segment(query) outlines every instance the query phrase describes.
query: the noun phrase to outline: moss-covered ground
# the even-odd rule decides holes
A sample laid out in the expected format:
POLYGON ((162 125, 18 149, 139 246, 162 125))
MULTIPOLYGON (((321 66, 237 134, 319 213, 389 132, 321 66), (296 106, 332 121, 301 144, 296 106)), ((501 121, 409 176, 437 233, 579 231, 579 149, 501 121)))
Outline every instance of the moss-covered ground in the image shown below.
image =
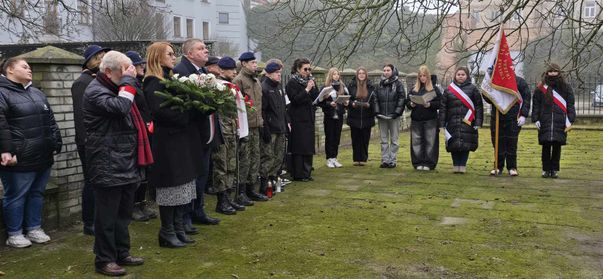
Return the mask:
MULTIPOLYGON (((402 133, 398 167, 394 169, 380 169, 378 139, 371 144, 369 165, 362 167, 351 166, 351 148, 342 148, 339 159, 345 166, 340 169, 325 168, 323 154, 315 157, 315 181, 307 183, 295 182, 268 202, 260 203, 234 216, 219 216, 223 221, 219 226, 201 226, 201 234, 194 236, 198 243, 182 249, 164 249, 157 246, 158 220, 130 225, 132 254, 145 257, 144 266, 128 268, 129 278, 603 278, 603 131, 577 131, 570 132, 569 144, 563 148, 560 179, 544 179, 540 177, 540 147, 536 144, 536 130, 524 130, 520 136, 519 157, 520 177, 492 177, 488 175, 492 165, 492 151, 488 129, 483 128, 480 135, 480 149, 470 155, 468 174, 452 174, 450 155, 441 149, 437 171, 425 172, 413 170, 410 163, 408 133, 402 133)), ((81 278, 94 277, 92 246, 93 238, 83 235, 78 226, 52 233, 53 243, 20 250, 4 249, 0 251, 0 269, 10 278, 81 278)), ((208 195, 208 210, 214 215, 215 198, 208 195)))

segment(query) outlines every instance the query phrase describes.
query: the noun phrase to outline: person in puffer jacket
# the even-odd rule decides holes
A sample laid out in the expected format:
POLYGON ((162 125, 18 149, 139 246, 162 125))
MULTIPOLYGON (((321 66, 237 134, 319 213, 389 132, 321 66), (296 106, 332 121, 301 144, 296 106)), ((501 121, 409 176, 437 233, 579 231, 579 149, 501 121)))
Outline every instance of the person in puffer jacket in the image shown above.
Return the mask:
POLYGON ((576 119, 575 102, 572 88, 565 81, 562 75, 560 67, 556 64, 551 64, 543 75, 543 81, 535 88, 533 96, 533 105, 532 120, 538 129, 538 136, 539 144, 542 145, 542 178, 557 178, 560 167, 561 146, 566 144, 567 137, 567 133, 576 119))
POLYGON ((375 95, 375 102, 374 111, 378 119, 381 143, 381 168, 392 168, 396 167, 397 157, 397 152, 399 148, 398 141, 400 125, 400 117, 404 110, 404 105, 406 97, 403 84, 398 77, 398 71, 393 65, 389 64, 384 66, 380 84, 375 95))
POLYGON ((454 81, 447 88, 442 96, 442 101, 439 113, 440 126, 444 131, 446 143, 446 150, 451 153, 453 162, 453 173, 465 173, 470 150, 475 151, 478 147, 478 128, 482 126, 483 118, 483 103, 481 95, 478 89, 471 81, 468 68, 464 67, 456 68, 454 81))
POLYGON ((61 136, 52 111, 44 93, 31 85, 32 77, 32 72, 27 62, 20 58, 8 58, 2 66, 3 76, 0 76, 0 150, 1 154, 0 177, 4 187, 3 216, 8 236, 7 245, 16 248, 30 247, 32 243, 47 243, 51 238, 41 229, 44 193, 50 174, 54 154, 61 151, 62 143, 61 136), (27 234, 23 235, 24 228, 27 234))

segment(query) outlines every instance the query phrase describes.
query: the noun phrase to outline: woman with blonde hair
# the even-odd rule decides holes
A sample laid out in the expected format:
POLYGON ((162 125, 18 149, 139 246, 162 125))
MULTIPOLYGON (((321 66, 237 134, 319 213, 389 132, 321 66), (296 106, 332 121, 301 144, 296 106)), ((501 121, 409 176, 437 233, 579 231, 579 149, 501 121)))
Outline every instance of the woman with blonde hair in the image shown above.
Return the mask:
POLYGON ((183 218, 184 214, 188 211, 187 205, 196 197, 196 187, 195 180, 201 172, 201 163, 198 158, 201 153, 201 134, 197 121, 202 118, 197 116, 195 111, 186 111, 182 112, 173 110, 168 107, 160 107, 165 100, 154 93, 158 91, 169 92, 161 81, 171 78, 176 58, 172 45, 166 42, 156 42, 147 47, 147 70, 143 84, 143 90, 153 117, 154 126, 152 148, 155 162, 149 169, 149 182, 156 187, 156 201, 159 206, 161 225, 159 233, 159 245, 163 247, 178 248, 195 241, 186 236, 183 218))
POLYGON ((329 95, 323 97, 323 99, 317 104, 323 109, 323 121, 325 137, 325 153, 327 161, 326 165, 330 168, 338 168, 344 166, 337 161, 338 149, 340 141, 343 122, 343 117, 348 101, 341 103, 337 102, 337 97, 344 95, 350 95, 345 85, 341 79, 340 73, 337 68, 330 68, 326 78, 325 84, 320 91, 327 87, 332 87, 333 89, 329 95))
POLYGON ((414 168, 418 170, 433 170, 437 166, 439 151, 438 120, 438 109, 440 108, 441 96, 441 90, 433 84, 433 79, 427 66, 422 64, 419 69, 416 82, 408 95, 407 103, 407 107, 411 112, 411 131, 410 135, 411 143, 411 160, 414 168))
POLYGON ((355 166, 364 166, 368 159, 368 151, 372 128, 375 124, 375 120, 373 110, 375 89, 368 78, 367 70, 363 67, 359 67, 356 71, 355 76, 351 83, 349 88, 350 96, 350 104, 348 108, 347 124, 350 126, 353 151, 353 160, 355 166))

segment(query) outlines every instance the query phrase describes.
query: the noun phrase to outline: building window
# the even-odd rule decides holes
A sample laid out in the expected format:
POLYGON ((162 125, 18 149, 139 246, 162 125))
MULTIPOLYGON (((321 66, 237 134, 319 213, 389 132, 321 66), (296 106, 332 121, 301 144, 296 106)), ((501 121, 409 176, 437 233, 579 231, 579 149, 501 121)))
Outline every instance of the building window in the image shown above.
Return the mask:
POLYGON ((219 13, 219 23, 222 24, 229 24, 229 14, 227 13, 219 13))
POLYGON ((79 17, 79 23, 87 25, 91 23, 90 9, 90 5, 88 1, 89 0, 78 0, 77 3, 77 8, 80 16, 79 17))
POLYGON ((209 22, 203 22, 203 40, 209 40, 209 22))
POLYGON ((583 13, 583 17, 586 18, 592 18, 596 16, 596 5, 595 1, 586 1, 584 2, 583 13))
POLYGON ((173 19, 173 36, 176 37, 181 37, 181 18, 175 16, 173 19))
POLYGON ((186 19, 186 36, 187 38, 191 38, 194 37, 194 20, 192 19, 186 19))
POLYGON ((167 35, 166 34, 166 28, 168 27, 165 22, 164 15, 160 13, 156 13, 154 23, 155 21, 155 35, 157 39, 166 39, 167 35))
POLYGON ((58 35, 60 27, 60 19, 58 13, 58 2, 54 0, 45 0, 46 14, 43 16, 44 28, 46 32, 51 34, 58 35))

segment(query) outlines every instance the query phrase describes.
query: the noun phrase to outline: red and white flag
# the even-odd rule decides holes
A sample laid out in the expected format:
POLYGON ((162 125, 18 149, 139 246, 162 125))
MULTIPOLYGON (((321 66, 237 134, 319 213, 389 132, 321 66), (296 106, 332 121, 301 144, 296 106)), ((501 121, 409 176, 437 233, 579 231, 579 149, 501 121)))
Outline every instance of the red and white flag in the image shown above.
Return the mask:
POLYGON ((517 82, 515 77, 515 73, 513 69, 513 61, 510 54, 510 50, 507 42, 505 34, 501 27, 498 33, 495 45, 491 53, 486 59, 487 70, 481 85, 482 92, 502 114, 506 114, 516 102, 522 102, 521 96, 518 92, 517 82))

